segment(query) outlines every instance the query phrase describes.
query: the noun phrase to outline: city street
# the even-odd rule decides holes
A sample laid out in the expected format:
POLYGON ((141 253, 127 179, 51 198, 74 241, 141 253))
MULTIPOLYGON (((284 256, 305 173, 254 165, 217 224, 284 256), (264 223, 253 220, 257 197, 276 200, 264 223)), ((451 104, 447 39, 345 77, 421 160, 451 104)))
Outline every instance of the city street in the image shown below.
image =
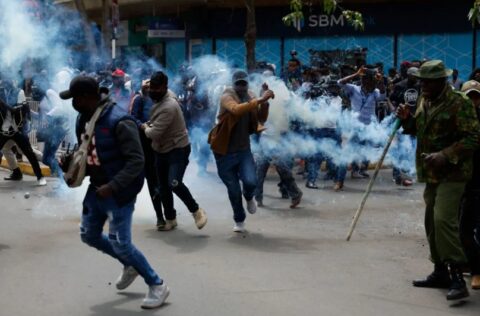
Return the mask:
MULTIPOLYGON (((191 165, 187 170, 186 181, 195 197, 210 217, 204 230, 198 231, 185 207, 176 200, 179 228, 170 232, 158 232, 155 228, 155 216, 145 187, 137 202, 133 228, 133 240, 172 290, 163 308, 151 311, 141 311, 140 305, 147 288, 139 277, 126 291, 117 291, 114 285, 122 267, 109 257, 80 242, 78 225, 81 212, 81 203, 85 188, 74 190, 60 187, 56 180, 48 179, 48 187, 37 188, 33 177, 25 177, 23 181, 14 183, 0 181, 0 196, 2 203, 0 214, 0 316, 46 315, 50 316, 123 315, 145 314, 186 316, 193 315, 223 316, 252 315, 390 315, 480 315, 480 292, 470 291, 470 298, 452 307, 445 299, 446 291, 411 287, 411 280, 431 273, 432 266, 427 259, 428 249, 423 228, 422 185, 416 184, 409 188, 399 187, 392 182, 390 169, 382 171, 367 204, 351 241, 344 241, 352 218, 368 181, 347 179, 344 191, 336 193, 331 189, 332 182, 318 182, 326 187, 316 190, 306 189, 302 179, 296 176, 305 197, 298 209, 289 209, 289 201, 280 199, 276 184, 279 178, 271 171, 265 187, 265 207, 247 218, 247 234, 232 233, 232 214, 225 188, 212 169, 206 178, 197 178, 195 166, 191 165)), ((8 173, 2 169, 0 179, 8 173)))

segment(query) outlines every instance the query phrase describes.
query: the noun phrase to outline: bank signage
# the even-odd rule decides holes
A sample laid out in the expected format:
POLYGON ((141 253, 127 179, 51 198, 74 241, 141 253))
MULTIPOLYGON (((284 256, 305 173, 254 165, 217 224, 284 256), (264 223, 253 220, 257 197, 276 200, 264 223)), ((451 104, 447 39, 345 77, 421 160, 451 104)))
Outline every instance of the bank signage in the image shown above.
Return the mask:
POLYGON ((303 19, 298 19, 293 22, 292 26, 299 32, 300 32, 306 28, 324 28, 339 27, 343 27, 347 24, 343 15, 336 15, 316 14, 312 14, 307 16, 303 19))
POLYGON ((172 18, 173 19, 167 18, 155 18, 150 21, 148 25, 147 38, 184 38, 186 34, 184 25, 180 20, 172 18))
MULTIPOLYGON (((405 4, 401 3, 349 5, 348 9, 358 11, 362 13, 365 25, 365 31, 358 31, 353 28, 344 16, 338 11, 333 14, 325 14, 321 8, 313 6, 304 10, 304 18, 296 21, 289 27, 282 22, 282 18, 290 12, 290 8, 280 7, 259 7, 256 11, 257 35, 261 37, 281 36, 288 37, 346 35, 390 35, 396 33, 425 33, 464 32, 472 29, 464 12, 468 12, 468 5, 462 1, 457 2, 441 2, 432 7, 431 3, 415 3, 405 4)), ((242 36, 245 32, 245 9, 239 9, 233 10, 219 9, 210 11, 204 15, 191 15, 189 23, 193 21, 195 27, 189 28, 190 36, 200 37, 205 34, 216 37, 223 37, 242 36)))

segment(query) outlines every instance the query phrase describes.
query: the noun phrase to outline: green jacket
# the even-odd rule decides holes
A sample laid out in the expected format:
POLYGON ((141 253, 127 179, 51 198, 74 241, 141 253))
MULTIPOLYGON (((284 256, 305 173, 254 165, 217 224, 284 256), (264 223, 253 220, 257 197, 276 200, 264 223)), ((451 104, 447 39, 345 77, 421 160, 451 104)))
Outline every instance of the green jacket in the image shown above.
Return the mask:
POLYGON ((416 164, 418 181, 430 183, 449 182, 462 182, 471 180, 473 167, 473 152, 479 147, 480 133, 480 125, 473 105, 464 93, 455 91, 448 85, 437 99, 430 102, 421 96, 418 101, 415 115, 402 122, 406 134, 417 135, 416 164), (448 162, 446 166, 441 169, 434 169, 425 164, 421 153, 429 154, 441 151, 445 154, 448 162))

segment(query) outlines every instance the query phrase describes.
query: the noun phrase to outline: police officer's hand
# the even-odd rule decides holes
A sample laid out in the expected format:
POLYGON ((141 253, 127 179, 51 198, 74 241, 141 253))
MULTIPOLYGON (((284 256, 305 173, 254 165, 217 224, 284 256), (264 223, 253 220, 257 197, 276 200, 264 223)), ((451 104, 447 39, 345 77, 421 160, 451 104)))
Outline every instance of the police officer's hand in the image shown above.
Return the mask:
POLYGON ((105 184, 96 189, 98 190, 96 192, 96 193, 98 197, 104 199, 112 196, 113 194, 113 190, 110 185, 106 184, 105 184))
POLYGON ((410 110, 408 106, 404 104, 400 104, 397 108, 395 112, 395 114, 399 119, 404 120, 408 118, 410 114, 410 110))
POLYGON ((434 153, 426 154, 422 154, 423 157, 426 164, 430 166, 435 169, 439 169, 443 167, 447 164, 447 159, 446 155, 442 152, 436 152, 434 153))

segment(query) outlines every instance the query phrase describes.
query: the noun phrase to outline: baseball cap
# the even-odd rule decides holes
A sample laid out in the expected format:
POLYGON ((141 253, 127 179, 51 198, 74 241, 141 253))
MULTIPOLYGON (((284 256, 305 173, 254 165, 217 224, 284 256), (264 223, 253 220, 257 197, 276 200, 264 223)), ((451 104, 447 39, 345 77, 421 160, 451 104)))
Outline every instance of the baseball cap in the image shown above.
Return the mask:
POLYGON ((480 94, 480 83, 474 80, 472 80, 465 82, 462 86, 462 87, 461 91, 468 95, 471 92, 476 92, 480 94))
POLYGON ((124 71, 120 69, 116 69, 112 74, 113 77, 125 77, 125 73, 124 71))
POLYGON ((70 84, 69 89, 60 93, 60 98, 65 100, 73 98, 77 96, 84 95, 95 95, 99 93, 99 86, 97 82, 94 78, 80 75, 73 78, 70 84))
POLYGON ((235 84, 240 82, 244 82, 248 83, 248 74, 244 71, 237 71, 233 74, 232 79, 233 83, 235 84))

